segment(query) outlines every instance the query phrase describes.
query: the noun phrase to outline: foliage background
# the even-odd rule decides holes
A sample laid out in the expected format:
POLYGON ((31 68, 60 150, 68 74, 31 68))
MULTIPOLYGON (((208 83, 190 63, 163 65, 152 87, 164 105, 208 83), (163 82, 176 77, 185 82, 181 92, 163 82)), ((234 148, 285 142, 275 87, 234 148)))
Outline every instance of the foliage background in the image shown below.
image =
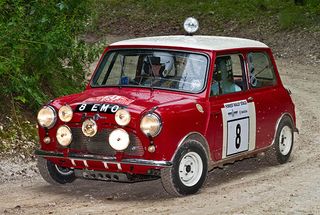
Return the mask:
POLYGON ((33 0, 34 1, 16 0, 1 0, 0 3, 0 75, 0 96, 8 96, 15 101, 26 105, 27 107, 37 109, 50 98, 79 91, 82 87, 84 66, 92 62, 97 54, 94 46, 85 43, 79 36, 85 32, 86 27, 90 21, 90 11, 86 9, 90 6, 90 1, 86 0, 79 1, 75 0, 59 1, 33 0))

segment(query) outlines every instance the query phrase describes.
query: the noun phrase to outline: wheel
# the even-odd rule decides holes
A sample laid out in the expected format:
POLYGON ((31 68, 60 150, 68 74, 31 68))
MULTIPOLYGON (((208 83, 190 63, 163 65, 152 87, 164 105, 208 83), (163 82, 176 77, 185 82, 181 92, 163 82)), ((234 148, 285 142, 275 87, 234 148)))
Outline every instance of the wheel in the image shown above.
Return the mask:
POLYGON ((287 162, 290 156, 293 146, 294 139, 293 128, 293 124, 291 120, 288 116, 286 116, 281 119, 278 128, 276 132, 276 136, 275 141, 271 148, 266 151, 266 156, 265 156, 268 162, 273 165, 282 164, 287 162))
POLYGON ((38 158, 37 165, 38 168, 41 176, 42 176, 44 180, 51 184, 55 185, 59 185, 68 183, 72 183, 76 178, 73 170, 59 166, 55 164, 50 161, 43 158, 38 158))
POLYGON ((161 181, 164 188, 168 193, 174 196, 180 196, 192 194, 196 193, 200 189, 204 183, 206 179, 208 170, 208 165, 207 156, 205 150, 201 144, 196 141, 188 141, 180 147, 175 156, 173 160, 173 165, 169 168, 165 168, 161 169, 161 181))

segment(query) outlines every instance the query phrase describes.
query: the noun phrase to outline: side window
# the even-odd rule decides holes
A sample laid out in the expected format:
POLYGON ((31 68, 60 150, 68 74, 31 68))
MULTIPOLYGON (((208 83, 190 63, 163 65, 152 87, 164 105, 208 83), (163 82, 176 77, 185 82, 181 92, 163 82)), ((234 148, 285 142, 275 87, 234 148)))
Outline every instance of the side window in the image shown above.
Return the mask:
POLYGON ((248 54, 248 60, 249 76, 250 80, 249 81, 252 88, 259 88, 268 86, 272 86, 276 84, 276 77, 274 71, 274 69, 269 57, 266 53, 262 52, 252 52, 248 54))
POLYGON ((244 67, 243 59, 242 55, 236 54, 232 54, 230 55, 218 56, 215 61, 214 71, 211 88, 211 96, 213 96, 243 91, 247 89, 244 67))

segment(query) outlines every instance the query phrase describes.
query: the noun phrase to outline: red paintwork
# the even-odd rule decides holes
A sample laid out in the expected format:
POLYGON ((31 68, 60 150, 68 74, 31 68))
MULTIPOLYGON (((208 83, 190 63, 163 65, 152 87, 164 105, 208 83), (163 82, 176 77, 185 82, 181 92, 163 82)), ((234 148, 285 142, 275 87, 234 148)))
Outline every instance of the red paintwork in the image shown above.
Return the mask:
MULTIPOLYGON (((212 51, 177 47, 141 46, 113 46, 106 48, 104 55, 108 50, 126 48, 155 48, 181 50, 198 52, 207 54, 210 59, 209 71, 207 80, 212 80, 214 62, 215 56, 230 53, 242 53, 245 59, 248 51, 264 51, 269 55, 274 65, 275 71, 277 78, 277 86, 257 89, 249 89, 246 91, 213 97, 209 97, 210 91, 210 81, 207 81, 205 89, 202 93, 197 94, 193 94, 174 91, 143 88, 124 87, 120 88, 109 87, 103 88, 92 88, 88 84, 86 90, 81 93, 62 97, 55 100, 50 104, 58 111, 61 106, 68 103, 73 109, 85 99, 108 95, 121 95, 133 100, 127 109, 131 114, 132 119, 130 123, 125 129, 133 131, 140 139, 145 149, 145 153, 141 159, 164 161, 170 161, 174 154, 180 141, 191 132, 197 132, 203 135, 207 140, 213 161, 217 161, 221 160, 222 144, 222 117, 221 110, 223 103, 245 99, 252 97, 256 105, 257 130, 256 137, 256 148, 262 148, 271 144, 274 136, 277 121, 283 113, 289 113, 292 117, 295 124, 295 117, 294 106, 289 95, 283 86, 278 73, 270 48, 253 48, 226 50, 217 52, 212 51), (140 130, 140 120, 142 116, 154 106, 158 106, 155 112, 160 115, 163 123, 163 127, 159 135, 153 139, 156 147, 155 153, 150 153, 146 150, 150 143, 149 139, 140 130), (200 113, 196 108, 195 103, 201 104, 205 113, 200 113)), ((56 129, 63 123, 57 118, 57 122, 53 128, 49 129, 48 134, 52 140, 51 144, 45 145, 42 141, 45 136, 45 130, 39 126, 39 133, 41 148, 43 150, 64 152, 67 157, 68 149, 62 149, 55 140, 56 129)), ((132 171, 126 167, 122 168, 124 172, 144 174, 150 167, 139 166, 132 171)), ((103 123, 109 123, 116 127, 120 127, 115 124, 114 115, 106 114, 107 119, 103 119, 97 121, 98 127, 103 123)), ((67 123, 70 127, 81 126, 80 120, 81 114, 75 113, 71 122, 67 123)), ((73 167, 69 160, 51 158, 52 161, 66 167, 73 167)), ((91 170, 105 170, 100 162, 89 162, 91 170)), ((83 163, 77 163, 76 168, 84 168, 83 163)), ((108 171, 120 171, 115 168, 108 171)), ((89 113, 88 116, 94 115, 94 113, 89 113)))

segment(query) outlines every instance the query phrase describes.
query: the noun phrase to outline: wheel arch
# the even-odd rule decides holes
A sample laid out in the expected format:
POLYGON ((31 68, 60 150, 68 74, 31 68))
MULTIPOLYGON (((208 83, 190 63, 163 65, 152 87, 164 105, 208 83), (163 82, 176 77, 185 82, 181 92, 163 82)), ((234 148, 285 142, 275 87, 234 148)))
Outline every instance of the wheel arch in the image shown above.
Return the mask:
POLYGON ((283 113, 282 114, 278 119, 276 123, 274 134, 274 136, 272 142, 270 146, 274 145, 274 144, 276 137, 279 126, 279 125, 281 121, 284 117, 288 117, 290 120, 292 124, 294 131, 294 132, 298 132, 298 129, 297 129, 293 118, 291 114, 287 112, 283 113))
POLYGON ((177 147, 174 153, 171 158, 171 160, 172 162, 177 152, 180 148, 185 143, 189 140, 193 140, 198 142, 204 149, 207 157, 208 162, 208 166, 212 160, 211 158, 211 154, 210 152, 208 143, 206 139, 201 133, 197 132, 190 132, 182 138, 177 146, 177 147))

